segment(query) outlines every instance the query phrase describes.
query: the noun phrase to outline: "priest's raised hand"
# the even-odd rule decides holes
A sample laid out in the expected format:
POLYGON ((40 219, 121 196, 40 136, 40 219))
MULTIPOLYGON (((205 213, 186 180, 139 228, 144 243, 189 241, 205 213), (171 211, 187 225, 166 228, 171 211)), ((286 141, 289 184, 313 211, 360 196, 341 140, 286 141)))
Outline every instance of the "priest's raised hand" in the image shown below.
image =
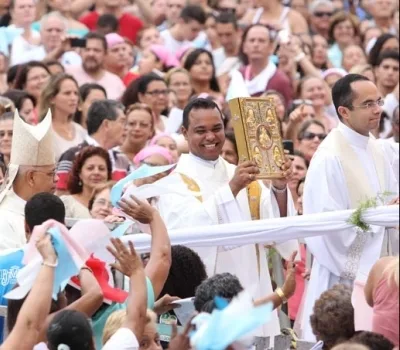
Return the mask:
POLYGON ((256 179, 257 174, 259 174, 259 169, 254 161, 245 161, 239 165, 236 169, 233 177, 229 183, 229 185, 234 196, 236 197, 240 191, 248 186, 252 182, 256 179))

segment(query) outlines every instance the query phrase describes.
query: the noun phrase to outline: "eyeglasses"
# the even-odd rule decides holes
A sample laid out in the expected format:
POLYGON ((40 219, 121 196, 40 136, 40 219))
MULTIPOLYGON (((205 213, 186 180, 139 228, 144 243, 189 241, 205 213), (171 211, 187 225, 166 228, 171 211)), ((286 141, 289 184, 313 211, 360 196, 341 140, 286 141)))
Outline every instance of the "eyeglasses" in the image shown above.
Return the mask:
POLYGON ((293 101, 293 105, 297 106, 302 105, 304 105, 313 106, 313 102, 311 100, 305 99, 297 99, 293 101))
POLYGON ((53 179, 57 176, 57 173, 56 168, 55 170, 48 172, 41 171, 37 170, 34 170, 34 172, 41 173, 53 179))
POLYGON ((152 97, 159 96, 165 96, 169 94, 170 92, 170 90, 168 89, 164 90, 159 90, 149 91, 145 93, 152 96, 152 97))
POLYGON ((321 18, 324 17, 330 17, 328 18, 332 17, 333 13, 333 12, 318 11, 314 13, 314 16, 321 18))
POLYGON ((370 101, 358 106, 353 106, 353 108, 364 109, 371 109, 375 107, 376 106, 382 107, 384 104, 384 100, 381 99, 377 101, 370 101))
POLYGON ((301 139, 312 140, 316 138, 314 137, 318 137, 319 140, 322 141, 326 138, 327 135, 325 134, 318 134, 310 132, 304 132, 304 133, 301 139))
POLYGON ((104 207, 107 206, 107 208, 112 209, 113 207, 112 203, 109 201, 105 199, 101 198, 96 200, 95 200, 93 204, 93 205, 100 206, 104 207))

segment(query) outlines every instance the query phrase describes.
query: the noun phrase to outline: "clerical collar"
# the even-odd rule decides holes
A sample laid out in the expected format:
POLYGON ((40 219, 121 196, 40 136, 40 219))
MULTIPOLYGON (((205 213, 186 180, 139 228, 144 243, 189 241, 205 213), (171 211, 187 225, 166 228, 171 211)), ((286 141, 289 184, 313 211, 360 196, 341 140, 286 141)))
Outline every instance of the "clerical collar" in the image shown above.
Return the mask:
POLYGON ((358 133, 341 122, 339 122, 338 128, 350 143, 357 147, 365 149, 367 148, 370 137, 369 136, 365 136, 358 133))
POLYGON ((190 158, 191 157, 198 162, 199 162, 206 165, 213 166, 211 167, 215 168, 219 161, 219 157, 217 160, 213 161, 211 161, 205 160, 191 153, 189 153, 190 158))

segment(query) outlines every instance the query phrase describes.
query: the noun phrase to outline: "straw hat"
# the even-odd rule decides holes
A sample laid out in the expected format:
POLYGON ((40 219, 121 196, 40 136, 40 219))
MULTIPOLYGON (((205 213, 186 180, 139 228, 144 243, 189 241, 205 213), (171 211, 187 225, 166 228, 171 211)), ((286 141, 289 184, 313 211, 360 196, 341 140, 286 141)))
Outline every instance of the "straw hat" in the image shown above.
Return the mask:
POLYGON ((0 204, 15 179, 18 172, 19 166, 45 166, 55 164, 55 157, 53 140, 52 121, 51 111, 49 110, 45 118, 38 124, 34 126, 26 123, 19 115, 17 110, 15 110, 13 128, 13 133, 11 153, 7 176, 4 182, 5 186, 0 194, 0 204))

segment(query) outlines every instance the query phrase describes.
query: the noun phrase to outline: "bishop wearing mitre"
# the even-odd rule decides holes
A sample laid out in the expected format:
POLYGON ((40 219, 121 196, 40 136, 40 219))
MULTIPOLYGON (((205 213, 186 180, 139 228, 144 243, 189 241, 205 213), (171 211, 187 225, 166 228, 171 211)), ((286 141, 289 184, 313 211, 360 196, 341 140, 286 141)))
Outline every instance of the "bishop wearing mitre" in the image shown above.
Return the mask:
POLYGON ((13 135, 10 162, 6 176, 0 192, 0 252, 10 249, 14 249, 22 247, 26 242, 24 221, 24 210, 26 202, 37 193, 44 192, 54 192, 57 179, 55 172, 55 155, 53 149, 53 143, 52 118, 50 110, 46 116, 39 124, 35 126, 27 124, 19 115, 15 110, 13 129, 13 135))

